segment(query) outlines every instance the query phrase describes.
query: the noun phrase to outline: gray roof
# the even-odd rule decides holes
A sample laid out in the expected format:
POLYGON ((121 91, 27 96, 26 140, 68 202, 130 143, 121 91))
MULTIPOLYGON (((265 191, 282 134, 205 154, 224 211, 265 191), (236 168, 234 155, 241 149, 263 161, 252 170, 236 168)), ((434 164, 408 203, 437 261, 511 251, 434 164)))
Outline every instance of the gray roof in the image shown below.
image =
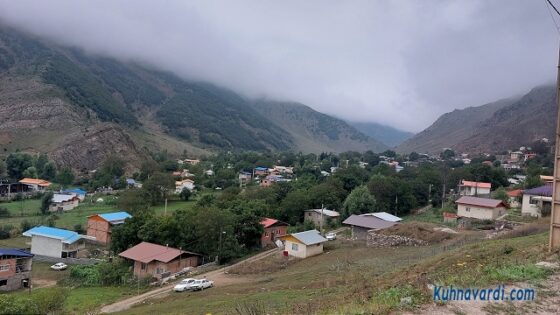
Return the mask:
POLYGON ((291 235, 306 245, 312 245, 328 241, 324 237, 320 235, 319 231, 315 230, 309 230, 307 231, 291 234, 291 235))
POLYGON ((344 224, 361 227, 371 229, 382 229, 390 227, 398 223, 396 222, 392 222, 383 220, 375 216, 371 215, 352 215, 342 222, 344 224))
POLYGON ((488 208, 505 207, 507 207, 506 206, 502 200, 483 198, 468 196, 463 196, 457 200, 456 203, 459 204, 471 205, 476 206, 488 208))
POLYGON ((336 211, 332 210, 324 209, 311 209, 303 211, 306 212, 314 212, 319 214, 323 213, 324 216, 332 217, 336 217, 340 216, 340 213, 336 211))

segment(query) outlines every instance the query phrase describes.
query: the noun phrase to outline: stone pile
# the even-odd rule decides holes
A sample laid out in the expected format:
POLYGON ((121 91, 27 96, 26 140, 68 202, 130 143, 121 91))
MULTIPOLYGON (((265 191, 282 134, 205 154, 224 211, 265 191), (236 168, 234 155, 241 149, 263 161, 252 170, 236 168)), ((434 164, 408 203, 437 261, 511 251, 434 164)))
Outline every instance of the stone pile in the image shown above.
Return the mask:
POLYGON ((397 235, 383 235, 372 232, 369 232, 367 238, 367 246, 378 247, 404 246, 421 246, 428 245, 428 243, 422 240, 415 239, 403 236, 397 235))

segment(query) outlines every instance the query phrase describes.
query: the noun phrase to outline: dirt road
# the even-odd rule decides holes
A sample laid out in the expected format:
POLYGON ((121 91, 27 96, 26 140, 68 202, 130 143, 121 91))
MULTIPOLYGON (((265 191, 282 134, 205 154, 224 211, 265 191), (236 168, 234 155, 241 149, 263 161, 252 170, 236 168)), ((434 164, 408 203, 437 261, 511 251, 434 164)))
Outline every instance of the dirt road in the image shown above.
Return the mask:
MULTIPOLYGON (((227 274, 226 272, 231 268, 240 264, 259 260, 278 252, 277 248, 253 256, 232 265, 202 274, 198 275, 197 278, 201 278, 204 277, 214 281, 215 285, 228 285, 245 281, 247 280, 246 278, 227 274)), ((171 293, 173 286, 174 288, 175 282, 130 298, 119 301, 102 307, 99 313, 112 313, 126 310, 130 308, 134 305, 155 297, 159 297, 171 293)))

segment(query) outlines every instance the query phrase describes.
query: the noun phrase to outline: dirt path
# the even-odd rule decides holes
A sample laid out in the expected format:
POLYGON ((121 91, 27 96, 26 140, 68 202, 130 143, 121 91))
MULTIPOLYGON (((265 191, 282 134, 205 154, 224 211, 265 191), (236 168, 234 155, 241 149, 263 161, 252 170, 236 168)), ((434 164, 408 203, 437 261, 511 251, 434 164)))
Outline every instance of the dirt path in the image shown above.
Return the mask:
POLYGON ((535 301, 527 302, 495 302, 473 301, 450 302, 443 305, 432 304, 421 308, 415 312, 399 313, 405 315, 422 314, 445 315, 470 314, 525 314, 548 315, 559 314, 560 304, 560 273, 557 273, 550 277, 540 285, 538 289, 534 285, 523 283, 518 283, 507 286, 508 290, 514 288, 525 288, 534 287, 537 291, 535 301))
MULTIPOLYGON (((273 249, 248 258, 237 263, 229 266, 195 276, 200 279, 204 277, 213 281, 216 286, 222 286, 248 281, 246 277, 232 275, 225 273, 230 269, 240 264, 259 260, 278 252, 278 249, 273 249)), ((175 284, 175 282, 136 296, 113 303, 102 307, 99 313, 112 313, 126 310, 137 304, 149 299, 170 294, 175 284)))

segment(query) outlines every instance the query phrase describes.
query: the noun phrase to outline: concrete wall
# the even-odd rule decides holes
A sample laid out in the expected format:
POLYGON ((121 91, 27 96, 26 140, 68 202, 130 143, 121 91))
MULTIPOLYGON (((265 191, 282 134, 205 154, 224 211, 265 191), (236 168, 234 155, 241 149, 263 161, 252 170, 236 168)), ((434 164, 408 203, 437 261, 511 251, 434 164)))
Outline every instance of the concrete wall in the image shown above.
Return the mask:
POLYGON ((35 235, 32 237, 31 248, 31 253, 34 254, 52 257, 61 257, 63 246, 60 240, 45 237, 41 236, 35 235))
POLYGON ((0 266, 8 266, 8 270, 0 270, 0 280, 7 280, 7 284, 0 286, 0 291, 10 291, 19 289, 23 287, 23 280, 30 280, 31 278, 32 258, 11 258, 9 259, 4 259, 0 260, 0 266))
POLYGON ((463 217, 479 219, 483 219, 492 220, 506 213, 505 207, 492 208, 488 208, 480 207, 470 205, 458 204, 458 210, 457 215, 463 217))
POLYGON ((64 202, 51 204, 50 207, 49 211, 54 212, 69 211, 75 208, 79 205, 79 199, 77 198, 72 200, 64 202))
POLYGON ((544 204, 549 204, 552 202, 550 201, 540 201, 536 204, 532 204, 530 203, 531 199, 531 197, 536 197, 543 198, 539 196, 529 195, 523 195, 521 210, 522 215, 528 215, 538 217, 542 216, 541 215, 541 210, 540 206, 544 204))
POLYGON ((161 274, 166 272, 175 273, 187 267, 194 267, 198 266, 199 260, 197 256, 193 256, 187 257, 181 259, 177 258, 167 263, 157 261, 153 261, 147 264, 145 269, 142 269, 142 263, 138 261, 134 261, 134 275, 140 278, 153 277, 157 278, 161 278, 161 274))
POLYGON ((323 252, 323 245, 322 243, 314 245, 306 246, 305 244, 297 243, 293 242, 289 240, 286 240, 285 245, 285 249, 290 256, 301 258, 305 258, 317 255, 323 252), (296 251, 293 246, 295 244, 298 246, 296 251))
POLYGON ((352 235, 352 239, 359 240, 365 240, 367 239, 368 231, 372 229, 370 229, 356 226, 351 226, 352 235))
POLYGON ((490 189, 488 188, 483 188, 479 187, 475 189, 475 187, 473 187, 464 186, 460 188, 462 189, 461 190, 460 194, 462 195, 471 196, 475 196, 475 194, 479 196, 489 196, 490 194, 490 189))

